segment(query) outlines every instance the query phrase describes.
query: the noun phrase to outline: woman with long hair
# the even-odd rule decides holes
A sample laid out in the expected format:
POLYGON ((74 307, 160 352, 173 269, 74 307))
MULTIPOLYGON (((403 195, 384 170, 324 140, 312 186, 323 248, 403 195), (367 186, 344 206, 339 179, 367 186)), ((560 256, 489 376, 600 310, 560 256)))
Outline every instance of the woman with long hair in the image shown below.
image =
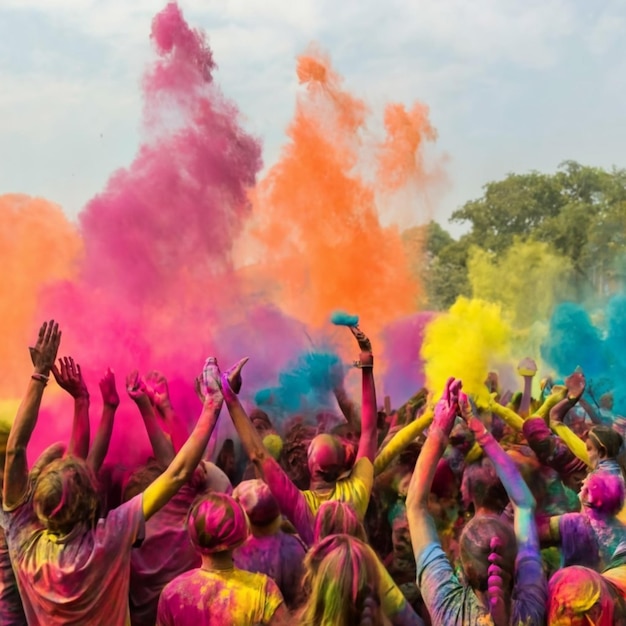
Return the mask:
POLYGON ((388 626, 392 623, 384 615, 379 590, 380 584, 378 567, 373 550, 364 542, 354 537, 342 533, 324 538, 309 551, 305 563, 305 586, 309 594, 308 599, 301 612, 298 622, 303 626, 388 626))
POLYGON ((536 526, 534 520, 534 500, 516 466, 474 414, 468 398, 461 391, 461 382, 450 379, 435 409, 435 418, 416 465, 407 497, 407 513, 417 568, 417 582, 434 626, 462 626, 466 624, 493 624, 497 626, 531 624, 542 624, 545 618, 547 586, 543 572, 536 526), (512 503, 514 511, 514 528, 496 516, 484 515, 469 522, 460 537, 461 562, 467 584, 459 580, 441 546, 434 522, 428 510, 428 498, 437 464, 447 446, 449 434, 460 411, 481 447, 493 462, 497 473, 512 503))

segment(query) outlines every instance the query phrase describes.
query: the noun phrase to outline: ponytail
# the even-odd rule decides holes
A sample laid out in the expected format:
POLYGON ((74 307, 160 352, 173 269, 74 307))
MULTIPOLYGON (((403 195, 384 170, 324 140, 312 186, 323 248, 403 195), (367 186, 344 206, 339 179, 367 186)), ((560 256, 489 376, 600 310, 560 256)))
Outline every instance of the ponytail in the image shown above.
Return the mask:
POLYGON ((488 557, 489 566, 488 570, 487 593, 490 613, 495 626, 506 626, 508 623, 507 605, 505 599, 502 563, 502 542, 499 537, 495 536, 491 538, 490 547, 491 552, 488 557))

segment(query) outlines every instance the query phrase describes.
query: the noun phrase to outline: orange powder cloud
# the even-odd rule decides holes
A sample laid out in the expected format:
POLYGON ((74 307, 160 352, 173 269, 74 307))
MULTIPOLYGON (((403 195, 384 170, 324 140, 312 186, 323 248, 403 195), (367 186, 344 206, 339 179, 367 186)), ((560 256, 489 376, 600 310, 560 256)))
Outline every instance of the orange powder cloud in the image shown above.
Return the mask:
POLYGON ((32 370, 26 348, 34 340, 33 331, 42 320, 36 319, 38 296, 44 286, 54 281, 71 279, 74 275, 76 262, 82 250, 81 239, 75 227, 67 220, 60 207, 46 200, 23 195, 12 194, 0 196, 0 213, 3 219, 3 227, 0 231, 0 265, 4 274, 0 286, 0 318, 3 328, 3 340, 0 344, 0 358, 5 365, 0 376, 0 397, 20 396, 25 388, 27 374, 32 370))
POLYGON ((247 275, 270 287, 272 295, 286 313, 315 328, 327 323, 331 311, 341 309, 360 315, 364 328, 374 336, 391 320, 414 311, 420 287, 412 275, 398 227, 381 225, 382 207, 377 205, 377 192, 405 186, 424 176, 419 153, 425 140, 434 140, 436 133, 427 120, 427 108, 417 105, 409 112, 395 104, 386 113, 388 137, 382 144, 369 140, 367 123, 370 114, 364 102, 345 90, 341 77, 333 70, 327 57, 314 48, 298 59, 297 76, 304 89, 297 99, 294 117, 287 131, 289 139, 278 161, 256 188, 254 196, 255 226, 251 234, 262 250, 262 261, 247 275), (375 183, 366 176, 377 169, 379 180, 375 183))

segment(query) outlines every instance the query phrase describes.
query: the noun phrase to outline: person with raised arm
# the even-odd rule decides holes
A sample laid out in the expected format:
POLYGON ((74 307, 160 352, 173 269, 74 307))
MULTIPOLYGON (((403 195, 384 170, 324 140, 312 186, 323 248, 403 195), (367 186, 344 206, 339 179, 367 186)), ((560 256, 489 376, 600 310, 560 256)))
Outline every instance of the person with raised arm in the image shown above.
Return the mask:
POLYGON ((43 468, 32 485, 28 472, 27 451, 32 433, 36 425, 43 394, 62 339, 58 324, 52 321, 42 324, 34 351, 34 370, 12 426, 8 441, 3 490, 3 523, 29 626, 62 626, 80 624, 95 626, 127 626, 129 619, 128 598, 131 548, 143 535, 145 522, 161 509, 190 478, 201 458, 222 406, 223 398, 217 384, 208 396, 193 432, 166 470, 140 494, 101 518, 98 513, 98 492, 93 474, 84 460, 71 456, 56 459, 43 468))
POLYGON ((351 503, 361 520, 365 516, 373 484, 373 463, 377 445, 377 413, 373 369, 373 358, 370 341, 358 327, 351 327, 351 331, 357 340, 361 351, 357 364, 362 371, 362 408, 361 431, 355 462, 347 477, 342 477, 346 470, 344 449, 340 439, 328 434, 316 435, 309 446, 307 456, 311 479, 310 488, 302 492, 298 489, 265 447, 261 438, 226 378, 222 374, 222 386, 225 402, 243 446, 251 460, 257 467, 279 504, 281 511, 292 523, 307 545, 312 545, 314 516, 322 503, 333 499, 351 503))
POLYGON ((450 378, 436 407, 434 421, 420 455, 410 484, 407 500, 407 513, 417 569, 417 582, 434 626, 461 626, 469 624, 502 626, 506 625, 543 624, 545 619, 547 587, 543 572, 534 517, 534 500, 513 462, 473 413, 467 398, 461 391, 461 382, 450 378), (477 440, 492 461, 514 507, 515 523, 513 528, 497 516, 484 515, 469 521, 460 538, 461 563, 468 587, 460 582, 441 546, 433 520, 428 511, 428 498, 439 459, 443 456, 456 416, 460 410, 477 440))
POLYGON ((163 589, 158 603, 157 626, 220 626, 230 624, 241 626, 285 626, 291 621, 281 593, 275 582, 264 574, 246 571, 238 568, 233 561, 233 551, 245 541, 249 533, 249 521, 241 505, 230 494, 210 493, 196 502, 189 512, 186 525, 191 543, 197 551, 202 565, 175 578, 163 589))

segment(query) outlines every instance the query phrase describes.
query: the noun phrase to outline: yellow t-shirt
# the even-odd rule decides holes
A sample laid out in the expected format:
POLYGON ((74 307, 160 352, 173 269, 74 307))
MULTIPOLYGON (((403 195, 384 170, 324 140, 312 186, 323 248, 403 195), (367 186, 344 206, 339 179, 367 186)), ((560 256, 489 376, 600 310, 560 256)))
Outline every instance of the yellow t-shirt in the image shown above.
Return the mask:
POLYGON ((224 571, 207 571, 200 569, 191 570, 177 577, 164 588, 159 601, 157 620, 157 626, 175 626, 181 624, 193 624, 199 626, 220 626, 227 623, 248 626, 270 623, 275 612, 283 602, 283 598, 275 582, 265 575, 235 568, 224 571))
POLYGON ((364 518, 368 505, 373 485, 374 472, 372 462, 366 457, 362 457, 355 463, 349 476, 345 478, 338 480, 333 489, 324 492, 307 490, 302 493, 313 515, 316 515, 322 503, 335 500, 350 503, 355 510, 360 519, 364 518))

